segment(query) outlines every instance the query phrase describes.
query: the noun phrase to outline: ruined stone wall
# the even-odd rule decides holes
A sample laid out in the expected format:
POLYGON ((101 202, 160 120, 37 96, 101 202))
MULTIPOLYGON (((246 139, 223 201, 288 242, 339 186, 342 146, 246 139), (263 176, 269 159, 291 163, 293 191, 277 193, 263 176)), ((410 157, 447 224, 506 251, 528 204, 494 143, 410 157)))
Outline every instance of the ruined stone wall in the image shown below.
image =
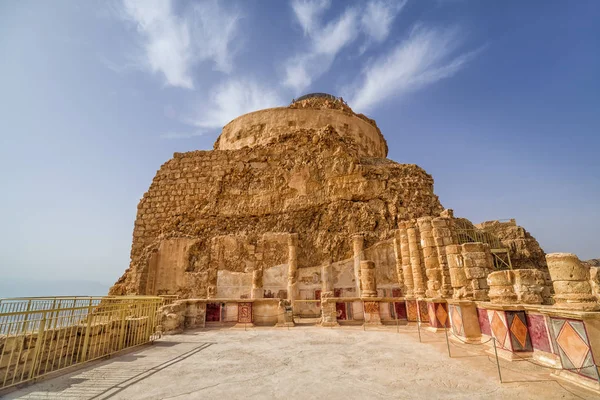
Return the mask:
POLYGON ((293 232, 298 233, 298 268, 320 266, 327 258, 336 261, 351 257, 352 249, 347 237, 350 233, 365 232, 365 247, 392 236, 399 219, 438 214, 443 209, 433 191, 433 178, 418 166, 401 164, 383 158, 363 157, 352 138, 340 136, 330 125, 322 129, 297 129, 281 136, 276 143, 233 151, 196 151, 177 154, 159 169, 149 189, 140 202, 134 228, 130 267, 111 290, 111 294, 139 293, 178 294, 184 297, 206 297, 210 287, 216 287, 218 270, 248 273, 255 269, 284 264, 287 260, 287 249, 278 235, 293 232), (173 260, 167 266, 160 260, 173 260))
POLYGON ((355 140, 361 155, 385 158, 387 154, 387 143, 375 124, 370 123, 351 112, 344 112, 332 109, 297 109, 282 107, 257 111, 240 116, 225 126, 221 135, 215 144, 215 150, 233 150, 276 142, 280 136, 288 133, 297 127, 318 129, 328 124, 332 126, 338 134, 351 138, 355 140))
POLYGON ((514 269, 539 269, 547 272, 547 267, 544 252, 535 238, 527 231, 522 227, 517 225, 515 219, 508 221, 488 221, 475 225, 475 227, 490 233, 499 239, 504 246, 509 249, 512 264, 514 269))

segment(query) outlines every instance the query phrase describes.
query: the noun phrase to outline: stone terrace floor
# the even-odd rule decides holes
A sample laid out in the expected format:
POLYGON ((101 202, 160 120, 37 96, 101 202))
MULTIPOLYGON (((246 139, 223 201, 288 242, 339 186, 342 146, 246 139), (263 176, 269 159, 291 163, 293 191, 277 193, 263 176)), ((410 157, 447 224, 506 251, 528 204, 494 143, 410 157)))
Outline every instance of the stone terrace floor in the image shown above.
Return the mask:
POLYGON ((452 358, 448 357, 444 333, 433 333, 422 330, 423 343, 419 343, 415 326, 390 327, 369 328, 365 331, 360 327, 324 328, 316 327, 270 328, 199 330, 162 338, 153 344, 110 359, 91 363, 87 367, 5 394, 6 399, 242 399, 429 399, 433 398, 454 399, 582 399, 598 398, 593 392, 553 379, 548 370, 523 361, 509 363, 501 360, 502 375, 505 383, 499 384, 495 358, 484 353, 486 347, 451 343, 452 358))

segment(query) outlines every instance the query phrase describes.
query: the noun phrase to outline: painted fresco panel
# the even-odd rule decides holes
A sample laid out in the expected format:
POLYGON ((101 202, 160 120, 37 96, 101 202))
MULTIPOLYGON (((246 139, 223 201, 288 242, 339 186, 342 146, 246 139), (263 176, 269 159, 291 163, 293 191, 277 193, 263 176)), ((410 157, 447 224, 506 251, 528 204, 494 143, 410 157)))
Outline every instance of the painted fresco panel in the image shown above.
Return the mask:
POLYGON ((206 310, 206 321, 209 322, 217 322, 221 321, 221 305, 218 303, 207 303, 206 310))
POLYGON ((394 304, 396 317, 401 320, 406 320, 407 318, 407 313, 406 306, 405 302, 395 302, 394 304))
POLYGON ((487 311, 488 310, 477 308, 477 311, 480 328, 481 332, 486 335, 491 336, 491 328, 489 322, 487 311))
POLYGON ((509 330, 511 345, 514 352, 529 352, 533 351, 530 335, 527 326, 527 321, 525 311, 505 311, 506 319, 509 330))
POLYGON ((552 317, 551 319, 551 335, 561 361, 562 367, 567 370, 593 380, 599 380, 597 365, 596 367, 585 327, 583 321, 552 317))
POLYGON ((552 350, 546 322, 546 318, 544 315, 536 314, 527 314, 528 328, 534 350, 538 350, 543 351, 548 353, 552 353, 552 350))
POLYGON ((337 303, 336 304, 336 309, 337 319, 340 320, 347 320, 346 305, 347 304, 343 302, 339 302, 337 303))
POLYGON ((460 336, 465 336, 464 330, 464 326, 462 316, 462 311, 461 307, 454 305, 449 305, 449 318, 451 325, 452 331, 455 335, 460 336))
POLYGON ((238 322, 243 323, 252 323, 252 303, 238 303, 238 322))
POLYGON ((415 300, 406 300, 407 316, 408 321, 416 321, 418 320, 418 316, 417 301, 415 300))

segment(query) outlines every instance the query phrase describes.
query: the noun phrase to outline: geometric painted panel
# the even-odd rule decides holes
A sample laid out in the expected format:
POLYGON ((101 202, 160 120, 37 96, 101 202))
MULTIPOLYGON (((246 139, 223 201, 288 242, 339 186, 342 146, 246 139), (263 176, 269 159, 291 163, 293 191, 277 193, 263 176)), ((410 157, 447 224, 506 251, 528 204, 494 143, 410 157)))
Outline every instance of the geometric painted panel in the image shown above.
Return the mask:
POLYGON ((497 341, 500 347, 512 351, 512 347, 511 340, 509 332, 509 328, 506 319, 506 315, 504 311, 492 310, 487 310, 488 318, 492 335, 497 341))
POLYGON ((436 328, 449 327, 449 321, 447 307, 447 303, 427 303, 428 309, 428 314, 430 326, 436 328))
POLYGON ((546 318, 544 315, 536 314, 532 314, 528 313, 527 315, 528 329, 534 350, 538 350, 543 351, 548 353, 552 353, 548 331, 546 323, 546 318))
POLYGON ((553 341, 556 345, 563 369, 565 369, 591 379, 599 380, 598 372, 589 343, 587 333, 583 321, 558 318, 551 318, 552 334, 553 341))
POLYGON ((461 308, 455 305, 449 305, 449 318, 451 322, 452 330, 455 335, 461 336, 465 337, 464 331, 464 327, 462 319, 462 315, 461 308))
POLYGON ((238 303, 238 322, 241 323, 252 323, 252 303, 246 302, 242 303, 238 303))
POLYGON ((527 321, 525 311, 506 311, 507 325, 509 328, 509 332, 513 351, 517 352, 520 351, 529 352, 533 351, 531 340, 527 327, 527 321))
POLYGON ((491 330, 488 317, 487 311, 484 309, 477 308, 477 311, 478 317, 481 333, 486 335, 491 336, 491 330))

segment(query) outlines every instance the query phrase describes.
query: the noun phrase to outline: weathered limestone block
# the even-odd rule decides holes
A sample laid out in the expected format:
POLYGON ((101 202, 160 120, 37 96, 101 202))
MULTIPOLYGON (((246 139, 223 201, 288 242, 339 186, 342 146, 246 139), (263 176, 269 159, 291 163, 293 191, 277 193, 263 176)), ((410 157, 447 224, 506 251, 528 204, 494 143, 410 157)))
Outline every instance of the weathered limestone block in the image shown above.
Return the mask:
POLYGON ((590 285, 591 283, 592 292, 600 302, 600 267, 590 267, 590 285))
POLYGON ((182 332, 184 328, 186 306, 185 301, 177 301, 173 303, 159 308, 160 323, 159 330, 164 334, 177 334, 182 332))
POLYGON ((366 260, 360 262, 361 272, 361 297, 377 297, 377 288, 375 270, 375 265, 373 261, 366 260))
POLYGON ((461 245, 461 251, 464 263, 465 275, 468 281, 468 292, 472 292, 472 299, 480 301, 484 301, 488 299, 488 292, 487 275, 493 270, 490 250, 489 245, 482 243, 465 243, 461 245))
POLYGON ((322 318, 321 325, 327 327, 335 326, 339 325, 337 321, 336 303, 335 299, 326 298, 322 300, 321 304, 322 310, 322 318))
POLYGON ((590 283, 590 268, 582 263, 576 255, 569 253, 552 253, 545 256, 555 292, 554 298, 555 302, 554 307, 561 308, 579 310, 596 310, 600 309, 600 305, 595 297, 592 293, 592 286, 590 283))
POLYGON ((505 304, 517 303, 517 295, 515 292, 513 284, 514 274, 509 270, 503 270, 490 273, 487 278, 487 282, 490 288, 489 291, 489 298, 492 303, 505 304))
POLYGON ((463 257, 461 253, 461 245, 448 245, 445 249, 448 263, 450 279, 453 290, 453 299, 463 299, 472 298, 472 289, 468 286, 469 282, 465 273, 463 257))

